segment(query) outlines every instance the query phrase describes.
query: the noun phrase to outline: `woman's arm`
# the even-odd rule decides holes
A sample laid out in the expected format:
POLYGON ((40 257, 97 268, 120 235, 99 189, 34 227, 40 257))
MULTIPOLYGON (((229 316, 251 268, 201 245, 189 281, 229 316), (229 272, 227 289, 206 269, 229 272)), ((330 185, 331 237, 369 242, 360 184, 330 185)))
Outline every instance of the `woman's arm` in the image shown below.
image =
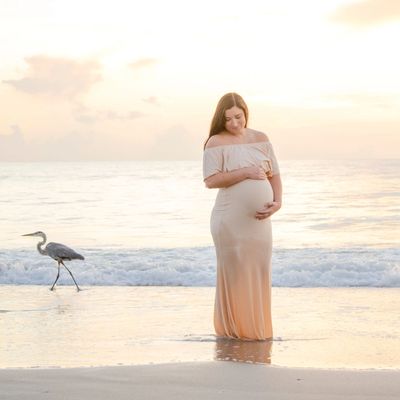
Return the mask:
POLYGON ((280 176, 280 174, 276 174, 278 175, 273 175, 272 178, 269 178, 269 181, 272 187, 274 195, 274 197, 273 201, 281 204, 282 202, 282 184, 280 176))
POLYGON ((204 181, 207 188, 225 188, 233 185, 247 179, 263 180, 267 178, 264 170, 260 167, 256 166, 242 168, 228 172, 220 172, 213 175, 205 179, 204 181))

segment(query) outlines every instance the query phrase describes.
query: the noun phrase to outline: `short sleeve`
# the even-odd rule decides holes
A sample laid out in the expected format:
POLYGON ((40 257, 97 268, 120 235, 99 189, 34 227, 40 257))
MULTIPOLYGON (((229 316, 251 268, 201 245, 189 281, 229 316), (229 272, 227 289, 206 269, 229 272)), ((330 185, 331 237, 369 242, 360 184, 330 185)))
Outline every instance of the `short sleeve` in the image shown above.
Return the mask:
POLYGON ((273 175, 277 175, 280 174, 279 165, 276 158, 272 144, 269 141, 268 144, 268 150, 269 156, 271 160, 272 165, 272 169, 273 175))
POLYGON ((204 180, 209 177, 215 174, 223 171, 223 158, 221 148, 211 147, 212 148, 205 149, 203 155, 203 178, 204 180))

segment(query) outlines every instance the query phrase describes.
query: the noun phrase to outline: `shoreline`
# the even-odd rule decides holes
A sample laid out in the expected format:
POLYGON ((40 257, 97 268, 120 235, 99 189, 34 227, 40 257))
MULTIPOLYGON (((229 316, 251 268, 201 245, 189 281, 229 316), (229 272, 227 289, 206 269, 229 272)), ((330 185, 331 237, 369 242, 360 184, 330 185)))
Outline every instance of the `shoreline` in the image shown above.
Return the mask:
POLYGON ((44 366, 22 367, 0 367, 0 374, 5 371, 41 371, 80 370, 107 369, 130 368, 147 367, 173 365, 216 363, 238 364, 253 365, 267 368, 289 370, 323 371, 330 372, 380 372, 378 373, 391 372, 400 373, 400 367, 388 368, 366 368, 344 367, 328 367, 306 366, 289 366, 264 363, 244 361, 220 360, 214 360, 212 361, 199 361, 155 362, 132 364, 99 365, 89 366, 74 366, 70 367, 60 366, 44 366))
POLYGON ((193 399, 240 399, 244 397, 253 399, 264 398, 267 394, 269 399, 347 399, 397 399, 400 393, 400 370, 340 370, 297 367, 285 367, 237 362, 185 362, 147 365, 75 368, 33 369, 0 369, 0 381, 2 389, 1 400, 22 399, 37 400, 47 396, 55 400, 62 399, 67 395, 69 400, 90 398, 94 396, 98 399, 108 399, 114 396, 119 399, 130 399, 134 397, 152 399, 188 398, 193 399))

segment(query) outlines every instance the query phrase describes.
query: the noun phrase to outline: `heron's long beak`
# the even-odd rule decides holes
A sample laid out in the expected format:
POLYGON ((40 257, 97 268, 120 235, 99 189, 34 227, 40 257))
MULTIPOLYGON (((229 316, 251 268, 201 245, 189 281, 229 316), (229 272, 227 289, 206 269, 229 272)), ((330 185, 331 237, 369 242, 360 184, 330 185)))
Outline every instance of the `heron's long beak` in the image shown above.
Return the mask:
POLYGON ((28 234, 24 234, 20 236, 35 236, 35 233, 32 233, 28 234))

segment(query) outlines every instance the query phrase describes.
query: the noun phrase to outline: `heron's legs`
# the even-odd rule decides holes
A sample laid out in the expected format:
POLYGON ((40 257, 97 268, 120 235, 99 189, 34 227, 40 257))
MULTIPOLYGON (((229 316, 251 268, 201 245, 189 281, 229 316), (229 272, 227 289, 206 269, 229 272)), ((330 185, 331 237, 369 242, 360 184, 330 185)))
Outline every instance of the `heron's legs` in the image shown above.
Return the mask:
POLYGON ((56 283, 59 278, 60 272, 60 263, 58 260, 58 271, 56 279, 52 286, 50 290, 53 291, 54 289, 54 287, 56 283))
POLYGON ((81 290, 75 280, 72 273, 65 265, 61 259, 61 264, 65 267, 71 276, 74 281, 75 284, 77 288, 77 291, 80 291, 81 290))

